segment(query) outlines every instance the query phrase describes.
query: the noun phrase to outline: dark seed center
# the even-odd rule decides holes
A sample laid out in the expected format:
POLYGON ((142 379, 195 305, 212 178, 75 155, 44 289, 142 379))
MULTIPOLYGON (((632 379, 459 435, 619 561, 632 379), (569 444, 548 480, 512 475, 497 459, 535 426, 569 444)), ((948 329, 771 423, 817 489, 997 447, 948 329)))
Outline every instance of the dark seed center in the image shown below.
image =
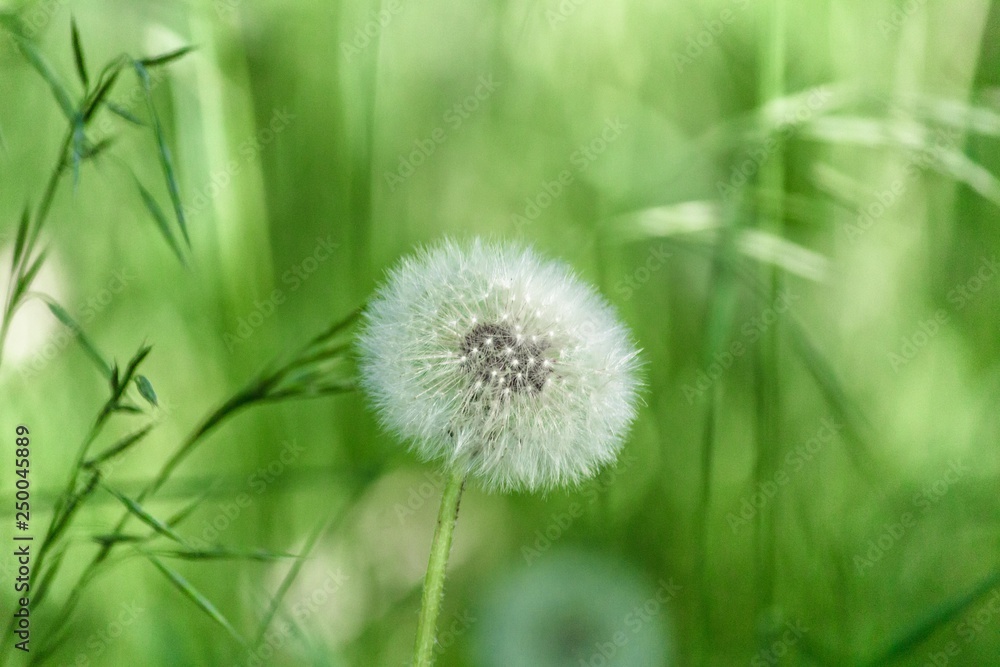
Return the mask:
POLYGON ((484 323, 475 325, 463 338, 461 345, 464 366, 471 375, 484 383, 516 391, 541 390, 552 370, 551 361, 546 359, 544 353, 548 346, 545 341, 532 341, 526 337, 519 337, 508 324, 484 323))

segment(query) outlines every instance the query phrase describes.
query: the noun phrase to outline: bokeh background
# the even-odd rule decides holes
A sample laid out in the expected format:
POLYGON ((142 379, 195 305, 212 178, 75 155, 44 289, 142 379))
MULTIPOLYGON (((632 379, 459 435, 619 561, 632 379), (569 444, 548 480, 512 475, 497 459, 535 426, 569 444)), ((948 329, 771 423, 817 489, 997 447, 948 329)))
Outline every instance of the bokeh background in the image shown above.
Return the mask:
MULTIPOLYGON (((36 665, 403 665, 412 651, 421 584, 443 482, 382 431, 358 392, 250 405, 213 428, 142 508, 170 524, 179 541, 132 517, 111 556, 82 587, 76 580, 123 514, 119 493, 134 500, 197 425, 275 359, 288 359, 310 339, 363 305, 389 266, 418 245, 449 235, 517 239, 570 263, 614 304, 645 352, 645 402, 618 464, 578 489, 538 495, 487 495, 470 486, 458 522, 440 628, 441 666, 878 665, 1000 665, 999 340, 1000 6, 985 0, 825 0, 353 2, 46 0, 5 4, 50 66, 55 88, 3 32, 0 51, 0 272, 7 281, 21 210, 38 206, 69 124, 52 90, 62 88, 75 105, 83 98, 70 33, 73 16, 91 77, 121 52, 143 58, 193 44, 195 51, 151 70, 152 97, 190 233, 190 247, 182 242, 149 109, 139 79, 126 67, 109 96, 86 129, 92 142, 114 138, 106 150, 63 173, 38 244, 49 251, 31 287, 60 304, 102 356, 123 366, 144 342, 153 348, 141 367, 159 399, 136 414, 115 414, 96 437, 94 453, 149 423, 155 425, 136 445, 102 465, 104 485, 89 494, 63 539, 61 572, 31 618, 36 665), (135 181, 157 202, 186 267, 166 239, 135 181)), ((40 299, 31 299, 14 316, 0 362, 4 540, 13 532, 13 429, 24 423, 32 430, 33 531, 40 537, 108 390, 98 365, 40 299)), ((1 557, 3 614, 14 607, 10 554, 1 557)), ((350 381, 351 361, 342 355, 321 372, 350 381)), ((7 635, 0 662, 20 665, 7 635)))

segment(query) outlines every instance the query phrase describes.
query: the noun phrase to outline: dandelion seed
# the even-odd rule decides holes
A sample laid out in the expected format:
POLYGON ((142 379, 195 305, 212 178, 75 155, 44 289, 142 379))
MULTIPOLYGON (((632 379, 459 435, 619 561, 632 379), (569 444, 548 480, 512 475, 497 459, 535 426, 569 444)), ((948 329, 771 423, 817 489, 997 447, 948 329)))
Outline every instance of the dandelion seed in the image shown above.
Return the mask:
POLYGON ((605 300, 561 262, 543 260, 530 249, 478 240, 464 246, 449 240, 406 258, 395 268, 370 305, 360 339, 362 382, 386 427, 411 443, 421 459, 444 462, 452 471, 463 469, 490 490, 543 489, 572 484, 590 477, 616 458, 634 415, 639 384, 637 351, 628 333, 605 300))

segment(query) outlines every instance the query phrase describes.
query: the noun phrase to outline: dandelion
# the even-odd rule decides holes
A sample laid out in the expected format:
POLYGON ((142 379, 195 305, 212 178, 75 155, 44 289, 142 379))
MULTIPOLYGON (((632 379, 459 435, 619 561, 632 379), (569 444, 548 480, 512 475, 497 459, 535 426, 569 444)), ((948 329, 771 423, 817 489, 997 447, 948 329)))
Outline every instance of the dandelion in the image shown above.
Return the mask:
POLYGON ((543 490, 579 483, 616 458, 636 411, 638 350, 606 301, 561 262, 544 260, 527 248, 477 240, 464 246, 449 240, 415 254, 395 268, 368 308, 359 341, 362 384, 375 405, 385 426, 410 443, 422 459, 442 462, 449 473, 432 544, 417 631, 414 666, 432 665, 436 625, 453 531, 466 478, 472 476, 489 490, 543 490))
POLYGON ((449 240, 405 260, 395 269, 366 312, 367 321, 360 338, 362 382, 387 428, 409 441, 422 459, 442 462, 451 470, 462 470, 493 490, 538 490, 574 484, 588 478, 617 457, 636 408, 638 352, 607 302, 562 263, 544 260, 527 248, 476 241, 465 247, 449 240))

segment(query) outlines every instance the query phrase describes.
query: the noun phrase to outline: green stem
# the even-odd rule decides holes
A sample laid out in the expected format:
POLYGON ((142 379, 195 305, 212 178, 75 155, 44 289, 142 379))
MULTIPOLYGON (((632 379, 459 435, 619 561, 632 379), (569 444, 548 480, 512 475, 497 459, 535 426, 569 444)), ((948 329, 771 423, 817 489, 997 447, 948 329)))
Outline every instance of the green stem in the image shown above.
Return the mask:
POLYGON ((451 547, 454 528, 458 514, 460 502, 465 483, 465 472, 456 470, 450 476, 444 489, 431 549, 427 572, 425 576, 421 608, 418 620, 417 636, 415 645, 413 667, 430 667, 433 663, 433 652, 436 641, 436 624, 440 609, 448 559, 451 547))

